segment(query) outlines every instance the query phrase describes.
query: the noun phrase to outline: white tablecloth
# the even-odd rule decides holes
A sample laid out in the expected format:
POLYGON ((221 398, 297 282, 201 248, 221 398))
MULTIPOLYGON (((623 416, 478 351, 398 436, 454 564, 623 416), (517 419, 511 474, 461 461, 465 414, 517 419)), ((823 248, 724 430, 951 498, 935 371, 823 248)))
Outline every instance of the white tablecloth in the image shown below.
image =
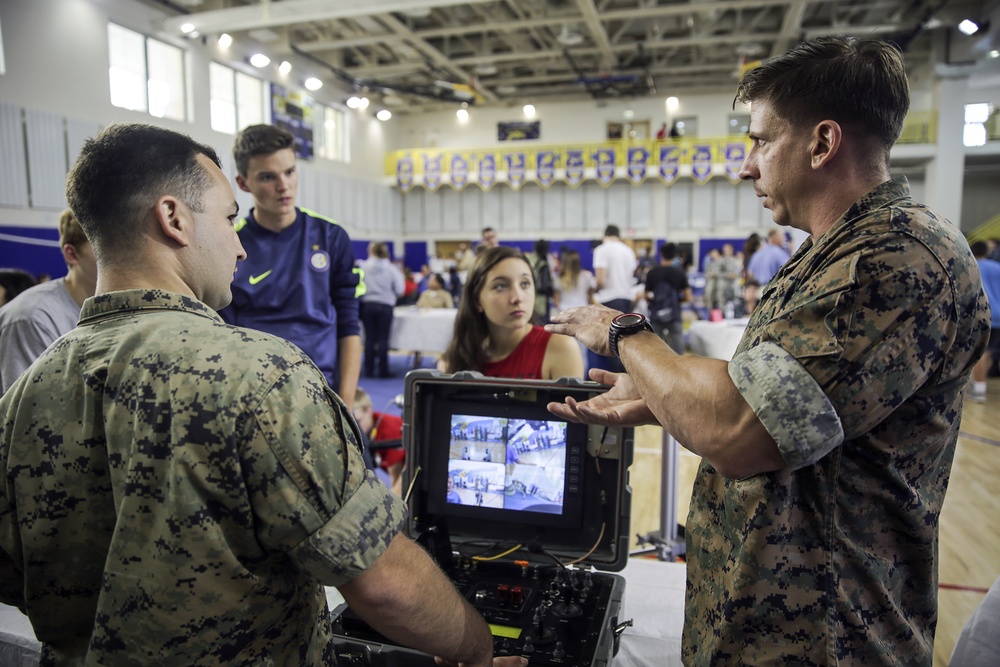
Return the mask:
POLYGON ((394 316, 389 339, 390 349, 440 353, 444 352, 452 337, 457 309, 424 309, 413 306, 399 306, 394 309, 394 316))
POLYGON ((728 361, 732 359, 745 330, 748 320, 744 318, 714 322, 699 320, 692 322, 688 331, 687 344, 691 351, 699 355, 728 361))

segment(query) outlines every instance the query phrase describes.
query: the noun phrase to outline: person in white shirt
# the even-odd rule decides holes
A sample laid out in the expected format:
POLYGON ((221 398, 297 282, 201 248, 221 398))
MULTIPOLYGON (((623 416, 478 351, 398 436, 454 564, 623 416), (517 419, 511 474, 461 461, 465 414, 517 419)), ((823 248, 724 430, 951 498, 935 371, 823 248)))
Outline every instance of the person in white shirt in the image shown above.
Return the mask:
MULTIPOLYGON (((603 242, 594 250, 593 259, 596 282, 598 290, 595 296, 598 303, 621 312, 627 312, 631 309, 635 280, 634 276, 638 261, 632 248, 621 241, 619 227, 610 223, 605 229, 603 242)), ((615 357, 604 357, 589 351, 587 365, 591 368, 601 368, 615 372, 623 372, 620 362, 615 357)))

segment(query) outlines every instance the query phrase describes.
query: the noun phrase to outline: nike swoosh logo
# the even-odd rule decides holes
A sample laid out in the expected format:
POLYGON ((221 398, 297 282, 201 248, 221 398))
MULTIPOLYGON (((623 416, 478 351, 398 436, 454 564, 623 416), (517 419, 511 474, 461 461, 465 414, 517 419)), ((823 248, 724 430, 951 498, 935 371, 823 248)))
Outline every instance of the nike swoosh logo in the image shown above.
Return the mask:
POLYGON ((269 270, 258 276, 249 276, 249 285, 255 285, 263 280, 272 273, 272 270, 269 270))

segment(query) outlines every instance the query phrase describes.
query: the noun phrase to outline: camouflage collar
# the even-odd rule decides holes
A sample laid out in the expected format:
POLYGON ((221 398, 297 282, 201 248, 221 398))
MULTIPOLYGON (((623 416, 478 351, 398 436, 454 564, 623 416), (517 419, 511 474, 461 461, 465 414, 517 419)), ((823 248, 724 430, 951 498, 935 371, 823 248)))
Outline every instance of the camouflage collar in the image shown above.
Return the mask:
POLYGON ((183 311, 204 316, 222 323, 223 321, 219 315, 205 304, 191 296, 159 290, 142 290, 138 289, 106 293, 89 298, 85 301, 81 310, 80 324, 86 324, 93 320, 99 319, 107 316, 140 311, 155 311, 170 310, 183 311))
POLYGON ((878 209, 889 205, 901 199, 909 198, 910 194, 908 180, 905 175, 883 182, 861 198, 846 211, 839 222, 835 224, 834 228, 847 224, 860 217, 865 216, 878 209))

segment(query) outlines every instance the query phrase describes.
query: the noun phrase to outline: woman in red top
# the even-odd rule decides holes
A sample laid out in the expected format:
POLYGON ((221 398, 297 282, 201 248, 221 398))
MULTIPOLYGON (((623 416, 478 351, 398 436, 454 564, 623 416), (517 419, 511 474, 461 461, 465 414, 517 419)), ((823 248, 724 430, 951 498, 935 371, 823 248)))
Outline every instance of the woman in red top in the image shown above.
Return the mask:
POLYGON ((479 255, 467 278, 456 317, 453 337, 437 367, 446 372, 473 370, 496 377, 539 379, 556 379, 562 377, 583 377, 583 362, 579 347, 573 338, 547 332, 541 327, 532 324, 535 294, 532 268, 520 251, 513 247, 499 246, 487 250, 479 255))

